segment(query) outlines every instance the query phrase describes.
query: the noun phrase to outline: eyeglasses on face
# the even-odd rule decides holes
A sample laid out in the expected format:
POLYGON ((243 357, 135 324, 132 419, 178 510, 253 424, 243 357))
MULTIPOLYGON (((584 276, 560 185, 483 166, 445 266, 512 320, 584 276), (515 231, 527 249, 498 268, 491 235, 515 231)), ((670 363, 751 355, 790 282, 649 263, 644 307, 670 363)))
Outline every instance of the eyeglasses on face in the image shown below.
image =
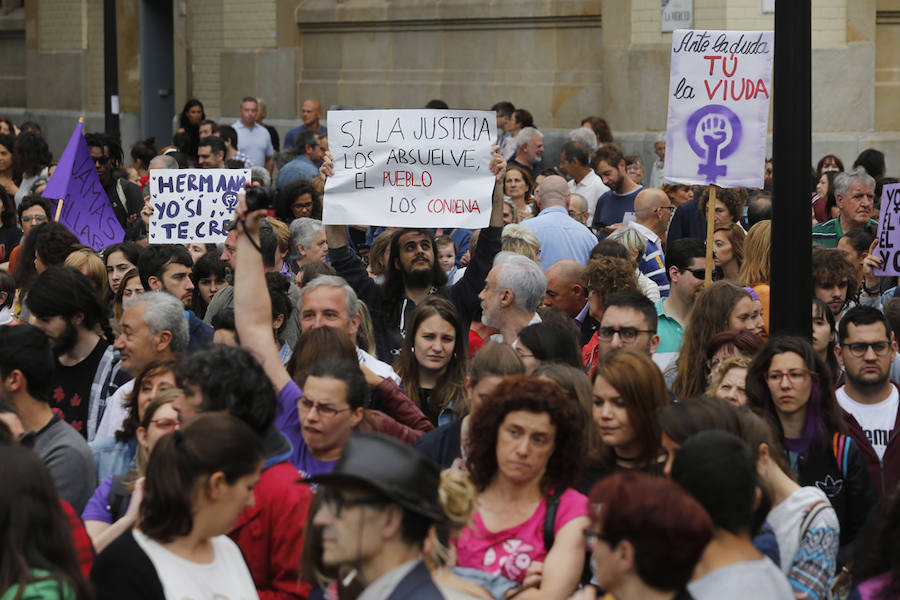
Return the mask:
POLYGON ((771 371, 766 374, 766 378, 770 384, 780 384, 786 376, 792 384, 796 385, 800 384, 813 374, 808 369, 792 369, 788 371, 771 371))
POLYGON ((856 357, 863 357, 867 352, 870 346, 877 356, 884 356, 890 348, 890 341, 877 341, 875 342, 862 342, 846 343, 842 345, 842 348, 847 348, 852 355, 856 357))
POLYGON ((689 272, 697 279, 705 279, 706 275, 706 268, 685 268, 680 270, 683 274, 685 272, 689 272))
POLYGON ((617 333, 622 341, 628 343, 635 341, 639 333, 655 333, 651 330, 645 330, 632 327, 612 328, 614 327, 600 327, 597 331, 599 339, 603 341, 611 341, 616 333, 617 333))
POLYGON ((23 224, 32 222, 39 223, 47 222, 48 220, 47 215, 28 215, 20 217, 23 224))
POLYGON ((298 409, 304 413, 308 413, 315 408, 318 414, 323 418, 331 418, 342 412, 351 411, 350 407, 339 409, 329 404, 316 403, 306 398, 302 398, 298 404, 298 409))
POLYGON ((159 429, 163 431, 169 432, 174 430, 178 428, 180 424, 177 419, 168 418, 152 419, 150 423, 154 425, 159 429))

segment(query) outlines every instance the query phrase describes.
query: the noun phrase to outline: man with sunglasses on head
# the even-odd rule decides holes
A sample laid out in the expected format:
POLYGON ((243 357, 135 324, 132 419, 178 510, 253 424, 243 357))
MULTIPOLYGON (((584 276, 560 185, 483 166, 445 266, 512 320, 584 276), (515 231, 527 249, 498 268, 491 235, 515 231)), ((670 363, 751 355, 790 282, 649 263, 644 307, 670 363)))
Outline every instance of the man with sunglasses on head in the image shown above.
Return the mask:
POLYGON ((897 384, 889 379, 891 362, 897 350, 897 342, 892 338, 890 326, 882 313, 874 307, 856 306, 845 313, 839 325, 837 355, 845 371, 845 383, 834 391, 850 433, 861 449, 879 499, 892 491, 900 478, 900 442, 897 438, 900 431, 900 398, 897 384))
POLYGON ((123 157, 123 153, 119 140, 111 135, 98 133, 89 133, 84 136, 88 146, 101 184, 121 226, 125 229, 131 224, 138 220, 144 203, 140 187, 126 179, 113 177, 114 172, 120 167, 123 157))
POLYGON ((666 270, 670 284, 669 295, 655 304, 658 320, 659 345, 656 351, 660 356, 653 359, 662 366, 661 361, 665 356, 672 357, 678 353, 683 341, 684 329, 687 325, 694 302, 704 285, 705 275, 705 248, 703 243, 692 238, 684 238, 674 241, 666 253, 665 260, 666 270))

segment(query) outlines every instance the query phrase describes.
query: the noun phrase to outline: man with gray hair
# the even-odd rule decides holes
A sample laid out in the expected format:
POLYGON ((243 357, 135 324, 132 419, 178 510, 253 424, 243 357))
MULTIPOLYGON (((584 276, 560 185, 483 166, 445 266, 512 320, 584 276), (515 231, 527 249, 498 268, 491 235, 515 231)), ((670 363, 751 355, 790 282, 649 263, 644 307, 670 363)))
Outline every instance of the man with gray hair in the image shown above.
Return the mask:
POLYGON ((148 164, 148 171, 156 169, 178 169, 179 167, 178 163, 175 158, 166 154, 162 154, 154 157, 148 164))
MULTIPOLYGON (((114 348, 120 353, 122 370, 136 378, 151 362, 176 360, 179 354, 187 350, 189 342, 188 320, 182 302, 170 294, 162 291, 150 291, 136 296, 124 304, 124 310, 120 323, 121 331, 114 343, 114 348)), ((128 412, 123 400, 133 391, 134 378, 118 388, 108 401, 96 433, 94 444, 100 442, 105 438, 112 436, 120 427, 128 412)))
MULTIPOLYGON (((358 306, 359 302, 356 293, 343 278, 331 275, 320 275, 305 285, 300 291, 300 323, 302 330, 306 331, 320 327, 330 327, 346 332, 355 345, 361 318, 358 306)), ((400 379, 389 365, 356 346, 357 357, 360 363, 380 377, 393 379, 395 383, 400 384, 400 379)))
POLYGON ((304 217, 292 220, 290 227, 292 237, 292 248, 291 257, 298 268, 306 264, 318 262, 325 262, 328 248, 324 226, 321 221, 311 218, 304 217))
POLYGON ((875 181, 861 166, 851 171, 839 173, 834 180, 836 204, 840 211, 839 216, 813 227, 812 232, 813 242, 827 248, 837 248, 838 240, 848 231, 858 229, 869 229, 874 233, 877 229, 877 222, 871 219, 874 209, 874 193, 875 181))
POLYGON ((493 267, 487 276, 484 288, 479 295, 483 312, 482 322, 486 325, 498 329, 500 333, 490 337, 494 341, 503 342, 515 346, 518 339, 519 332, 528 325, 541 322, 537 310, 545 293, 547 281, 540 266, 525 256, 509 252, 500 252, 495 258, 493 267))
POLYGON ((508 165, 517 165, 527 170, 532 174, 533 178, 537 177, 541 170, 541 164, 544 147, 543 142, 543 135, 540 131, 533 127, 524 127, 515 138, 516 153, 508 165))
POLYGON ((545 178, 535 192, 535 199, 541 211, 537 216, 521 223, 536 234, 540 242, 542 266, 546 269, 558 261, 565 259, 573 259, 584 266, 589 259, 590 253, 597 242, 597 238, 588 228, 571 218, 566 207, 570 187, 561 176, 552 175, 545 178))

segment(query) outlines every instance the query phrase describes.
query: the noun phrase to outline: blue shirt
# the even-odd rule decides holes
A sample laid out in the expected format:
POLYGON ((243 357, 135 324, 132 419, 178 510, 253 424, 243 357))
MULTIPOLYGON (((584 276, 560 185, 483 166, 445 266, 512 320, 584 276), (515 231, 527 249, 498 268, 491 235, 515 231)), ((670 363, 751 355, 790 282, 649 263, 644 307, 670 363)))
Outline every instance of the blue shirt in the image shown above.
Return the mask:
POLYGON ((309 158, 304 155, 300 155, 283 166, 277 178, 277 186, 280 188, 294 181, 301 179, 314 179, 318 174, 318 170, 309 158))
POLYGON ((572 259, 583 265, 588 262, 591 251, 597 243, 597 237, 583 225, 570 217, 565 207, 561 206, 551 206, 543 210, 535 217, 522 222, 522 224, 532 230, 537 236, 541 245, 541 263, 545 270, 558 261, 564 259, 572 259))
POLYGON ((625 213, 634 213, 634 200, 643 187, 639 187, 630 193, 622 195, 616 194, 611 190, 605 193, 598 199, 594 213, 594 217, 592 225, 595 230, 605 226, 611 225, 624 222, 625 213))
MULTIPOLYGON (((305 125, 301 123, 301 125, 290 130, 286 133, 284 143, 284 150, 290 150, 294 148, 297 135, 307 129, 305 125)), ((317 132, 319 134, 327 134, 327 127, 322 124, 317 132)))
POLYGON ((264 166, 266 163, 266 158, 271 157, 274 153, 270 135, 267 129, 263 126, 255 124, 252 129, 246 128, 239 119, 232 126, 236 131, 238 138, 238 150, 247 155, 254 165, 264 166))

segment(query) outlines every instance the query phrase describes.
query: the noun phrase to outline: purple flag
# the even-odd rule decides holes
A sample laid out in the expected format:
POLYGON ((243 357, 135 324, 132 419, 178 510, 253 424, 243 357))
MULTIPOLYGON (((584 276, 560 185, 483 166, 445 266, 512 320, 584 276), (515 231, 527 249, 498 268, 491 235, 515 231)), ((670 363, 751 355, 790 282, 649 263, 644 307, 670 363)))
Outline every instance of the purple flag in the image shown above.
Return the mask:
POLYGON ((76 235, 82 243, 98 251, 111 244, 122 242, 125 233, 116 216, 105 191, 100 183, 90 151, 83 136, 83 123, 79 121, 42 195, 52 200, 54 217, 76 235), (57 207, 61 200, 62 206, 57 219, 57 207))

